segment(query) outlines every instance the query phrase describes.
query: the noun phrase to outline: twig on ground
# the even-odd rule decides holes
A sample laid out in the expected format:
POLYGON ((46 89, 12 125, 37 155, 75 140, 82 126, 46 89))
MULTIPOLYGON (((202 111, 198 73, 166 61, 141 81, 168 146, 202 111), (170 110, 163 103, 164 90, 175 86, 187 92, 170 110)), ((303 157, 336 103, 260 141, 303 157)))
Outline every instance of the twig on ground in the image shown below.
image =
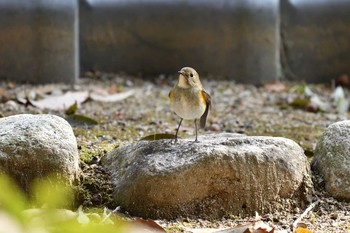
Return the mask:
POLYGON ((297 227, 298 223, 311 211, 315 206, 319 204, 320 200, 319 198, 318 200, 310 204, 308 208, 294 221, 292 225, 293 231, 294 233, 294 231, 297 227))
POLYGON ((106 215, 101 221, 101 223, 105 222, 111 215, 111 214, 116 212, 120 210, 120 206, 118 206, 113 210, 111 211, 107 214, 106 215))

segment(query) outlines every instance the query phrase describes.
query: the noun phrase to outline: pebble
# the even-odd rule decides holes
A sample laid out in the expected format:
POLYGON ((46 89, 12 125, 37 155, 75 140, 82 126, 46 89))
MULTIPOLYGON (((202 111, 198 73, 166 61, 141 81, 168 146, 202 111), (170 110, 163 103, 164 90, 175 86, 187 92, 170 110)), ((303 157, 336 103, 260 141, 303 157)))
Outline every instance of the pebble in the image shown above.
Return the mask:
POLYGON ((336 213, 332 213, 334 214, 331 214, 330 218, 334 220, 336 220, 338 218, 338 214, 336 213))
POLYGON ((293 212, 294 210, 294 213, 298 214, 296 213, 300 213, 300 208, 296 207, 297 208, 294 208, 293 212))
POLYGON ((16 101, 10 100, 6 102, 5 105, 6 111, 14 111, 18 109, 19 108, 18 103, 14 102, 16 101))
POLYGON ((221 128, 219 124, 215 123, 214 123, 210 125, 209 129, 212 131, 217 131, 215 132, 220 131, 221 131, 221 128))

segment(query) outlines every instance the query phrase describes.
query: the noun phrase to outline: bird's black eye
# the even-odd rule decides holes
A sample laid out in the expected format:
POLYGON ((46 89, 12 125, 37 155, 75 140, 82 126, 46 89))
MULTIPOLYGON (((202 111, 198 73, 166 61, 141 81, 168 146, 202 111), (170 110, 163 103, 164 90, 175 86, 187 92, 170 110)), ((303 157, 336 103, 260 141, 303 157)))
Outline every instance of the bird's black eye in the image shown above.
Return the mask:
POLYGON ((193 73, 190 73, 190 77, 193 77, 194 76, 193 73))

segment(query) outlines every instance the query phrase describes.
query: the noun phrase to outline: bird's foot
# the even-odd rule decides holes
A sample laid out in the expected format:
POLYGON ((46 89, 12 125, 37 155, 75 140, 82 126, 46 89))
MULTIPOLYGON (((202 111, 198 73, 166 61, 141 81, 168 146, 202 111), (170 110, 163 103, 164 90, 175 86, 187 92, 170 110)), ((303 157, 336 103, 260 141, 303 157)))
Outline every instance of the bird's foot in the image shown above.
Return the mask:
POLYGON ((178 142, 178 138, 175 138, 171 140, 171 144, 177 144, 178 142))

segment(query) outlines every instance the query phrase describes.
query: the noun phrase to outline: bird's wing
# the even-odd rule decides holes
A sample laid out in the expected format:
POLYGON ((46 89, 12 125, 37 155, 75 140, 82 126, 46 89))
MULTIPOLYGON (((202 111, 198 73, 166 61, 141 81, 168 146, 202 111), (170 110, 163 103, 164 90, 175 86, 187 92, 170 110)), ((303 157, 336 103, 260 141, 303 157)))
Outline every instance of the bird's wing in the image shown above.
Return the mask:
POLYGON ((203 114, 200 119, 200 127, 203 128, 205 127, 206 121, 210 107, 211 107, 211 96, 204 90, 202 90, 201 93, 204 100, 206 104, 206 108, 204 113, 203 114))
POLYGON ((173 97, 173 91, 174 93, 173 88, 171 88, 168 95, 171 100, 173 97))

